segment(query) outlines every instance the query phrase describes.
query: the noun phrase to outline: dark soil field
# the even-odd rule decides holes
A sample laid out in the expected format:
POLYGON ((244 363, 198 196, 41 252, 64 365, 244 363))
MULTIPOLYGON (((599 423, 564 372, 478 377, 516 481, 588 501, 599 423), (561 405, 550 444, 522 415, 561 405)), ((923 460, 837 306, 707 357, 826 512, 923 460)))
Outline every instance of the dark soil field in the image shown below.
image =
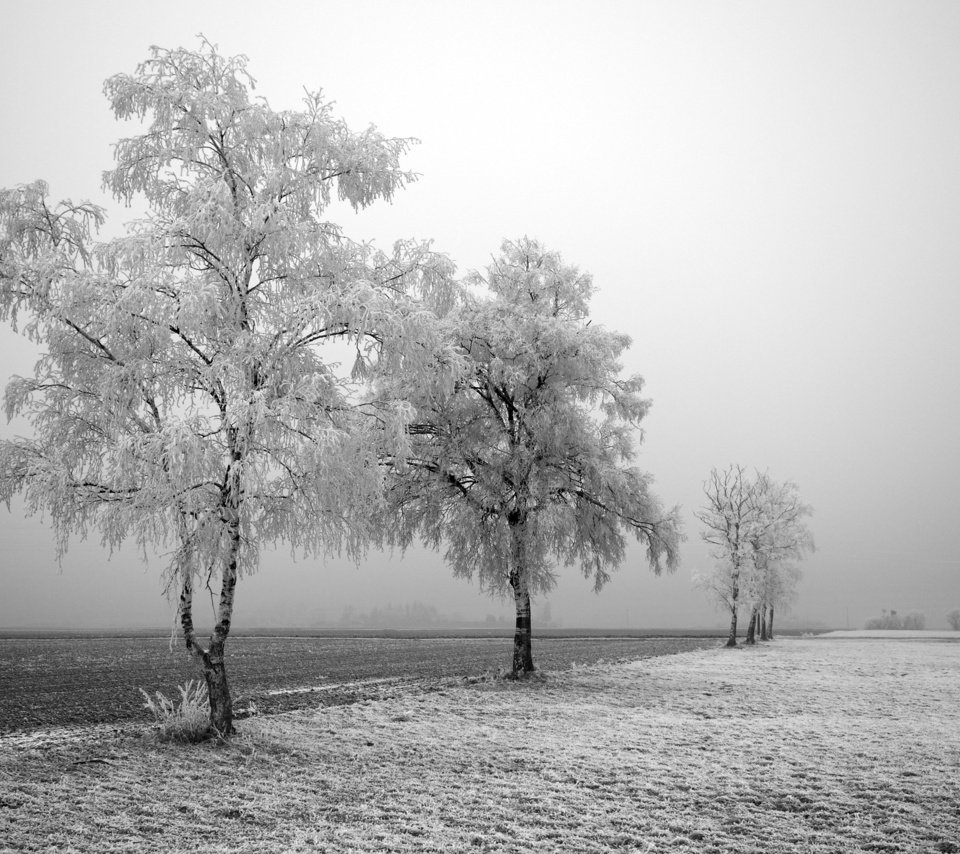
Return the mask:
MULTIPOLYGON (((509 666, 512 639, 504 636, 439 637, 429 633, 398 636, 354 637, 237 636, 228 640, 227 665, 238 716, 311 706, 348 704, 391 682, 477 676, 509 666)), ((63 726, 148 720, 139 689, 178 697, 177 686, 200 675, 195 663, 179 648, 170 649, 169 639, 149 636, 122 637, 61 636, 0 638, 0 734, 63 726)), ((546 672, 564 670, 573 666, 653 657, 718 645, 716 637, 587 637, 579 635, 535 638, 534 658, 538 667, 546 672)))

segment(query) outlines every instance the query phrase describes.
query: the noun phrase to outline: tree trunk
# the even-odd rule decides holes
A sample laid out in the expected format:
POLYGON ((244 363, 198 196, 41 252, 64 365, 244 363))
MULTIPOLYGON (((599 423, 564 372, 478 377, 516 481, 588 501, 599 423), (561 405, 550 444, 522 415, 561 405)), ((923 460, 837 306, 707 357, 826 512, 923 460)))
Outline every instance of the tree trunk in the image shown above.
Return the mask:
POLYGON ((520 678, 535 671, 532 655, 532 626, 530 597, 525 578, 520 575, 511 578, 516 608, 516 622, 514 640, 511 677, 520 678))
POLYGON ((201 667, 207 689, 210 708, 210 734, 224 739, 234 734, 232 699, 225 667, 224 649, 231 625, 235 593, 240 545, 239 515, 234 513, 227 516, 227 526, 229 534, 229 545, 221 576, 221 591, 217 615, 218 620, 210 639, 209 647, 205 650, 197 638, 192 621, 193 568, 188 560, 181 568, 182 582, 180 601, 180 618, 184 641, 188 650, 197 660, 201 667))
POLYGON ((239 515, 235 506, 230 506, 226 520, 229 533, 229 549, 222 573, 221 590, 217 616, 218 620, 214 628, 205 670, 210 702, 210 719, 212 728, 222 739, 234 734, 232 700, 227 680, 224 657, 224 646, 231 627, 241 541, 239 515))
POLYGON ((738 616, 736 600, 731 606, 731 618, 729 634, 725 647, 732 648, 737 646, 737 639, 736 641, 738 616))
POLYGON ((769 640, 774 640, 774 632, 773 628, 774 624, 774 607, 771 603, 769 610, 768 635, 769 640))
POLYGON ((745 643, 748 645, 756 645, 756 630, 759 619, 758 605, 753 605, 751 611, 745 643))
POLYGON ((213 641, 204 664, 204 676, 207 687, 210 704, 210 723, 212 731, 222 738, 228 737, 234 733, 232 698, 227 678, 223 653, 223 644, 213 641))
POLYGON ((760 616, 761 620, 760 631, 760 640, 765 641, 769 640, 768 627, 768 607, 765 603, 761 609, 760 616))
POLYGON ((186 647, 199 663, 207 689, 210 708, 210 734, 224 738, 234 733, 232 700, 225 668, 224 651, 225 633, 219 641, 215 635, 211 637, 208 649, 204 649, 196 637, 192 620, 192 578, 186 569, 180 600, 180 620, 186 647))
POLYGON ((511 564, 509 582, 513 592, 516 611, 516 619, 511 674, 511 678, 521 678, 535 671, 532 655, 532 631, 531 604, 526 565, 524 557, 523 528, 522 523, 510 524, 511 544, 511 564))

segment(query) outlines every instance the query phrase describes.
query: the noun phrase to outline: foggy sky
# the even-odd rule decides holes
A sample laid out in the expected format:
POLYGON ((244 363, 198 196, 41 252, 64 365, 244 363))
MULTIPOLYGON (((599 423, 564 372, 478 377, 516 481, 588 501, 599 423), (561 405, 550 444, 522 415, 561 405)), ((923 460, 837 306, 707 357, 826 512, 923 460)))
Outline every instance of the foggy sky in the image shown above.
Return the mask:
MULTIPOLYGON (((639 2, 401 3, 11 3, 3 5, 4 50, 0 52, 0 187, 45 178, 54 198, 89 198, 108 206, 114 232, 133 214, 101 196, 100 173, 112 165, 112 143, 128 132, 110 115, 101 82, 147 58, 148 45, 196 47, 201 31, 226 54, 246 53, 260 93, 275 109, 298 108, 303 88, 322 88, 354 130, 374 122, 385 134, 420 138, 405 163, 423 176, 388 205, 338 219, 348 235, 388 245, 396 238, 430 238, 465 271, 485 265, 503 240, 530 234, 595 276, 594 320, 633 336, 624 368, 643 374, 652 404, 638 463, 653 474, 662 501, 682 506, 688 537, 676 575, 654 579, 637 549, 601 595, 570 571, 550 598, 552 615, 568 626, 670 627, 722 624, 723 618, 690 584, 691 573, 711 565, 694 517, 709 470, 736 462, 796 482, 813 515, 817 552, 805 559, 796 616, 852 628, 884 608, 923 610, 933 628, 960 602, 960 560, 956 546, 960 475, 960 7, 954 2, 639 2)), ((49 528, 16 505, 0 512, 0 626, 163 626, 174 616, 161 591, 159 558, 145 568, 133 548, 109 558, 95 543, 74 543, 59 571, 49 528)), ((260 572, 238 586, 235 625, 306 625, 356 609, 420 601, 466 618, 511 614, 513 606, 449 575, 438 554, 417 552, 405 557, 374 554, 359 565, 265 553, 260 572)), ((30 370, 35 353, 4 326, 0 331, 0 381, 30 370)))

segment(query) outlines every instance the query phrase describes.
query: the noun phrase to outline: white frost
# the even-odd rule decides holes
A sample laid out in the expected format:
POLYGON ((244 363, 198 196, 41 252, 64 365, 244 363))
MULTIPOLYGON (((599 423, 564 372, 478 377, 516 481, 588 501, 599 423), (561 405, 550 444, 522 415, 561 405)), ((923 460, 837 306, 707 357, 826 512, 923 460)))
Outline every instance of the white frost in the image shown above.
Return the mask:
POLYGON ((810 638, 730 650, 714 649, 559 673, 531 683, 443 681, 392 686, 381 699, 243 720, 239 736, 228 746, 182 747, 128 737, 33 748, 0 738, 0 815, 0 840, 20 851, 369 852, 643 852, 813 854, 842 851, 903 852, 960 852, 960 645, 952 642, 810 638))

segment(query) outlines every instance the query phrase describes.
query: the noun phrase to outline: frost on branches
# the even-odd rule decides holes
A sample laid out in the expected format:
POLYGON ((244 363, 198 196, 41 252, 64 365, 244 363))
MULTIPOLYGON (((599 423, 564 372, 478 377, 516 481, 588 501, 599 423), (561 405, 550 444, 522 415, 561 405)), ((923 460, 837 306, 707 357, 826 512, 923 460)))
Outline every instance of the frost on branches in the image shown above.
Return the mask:
POLYGON ((736 646, 739 609, 745 604, 750 610, 746 643, 755 644, 758 631, 762 640, 772 639, 775 609, 789 604, 794 597, 800 573, 794 562, 814 547, 812 536, 804 521, 813 511, 800 500, 797 485, 791 482, 779 484, 763 472, 751 478, 742 466, 732 465, 722 472, 713 469, 704 486, 706 504, 696 514, 703 526, 701 537, 709 546, 716 563, 712 571, 697 575, 695 582, 731 614, 727 647, 736 646))
POLYGON ((211 701, 211 729, 223 736, 233 731, 232 704, 223 661, 238 577, 256 567, 260 547, 283 542, 297 550, 360 553, 374 535, 368 511, 382 500, 381 456, 408 454, 408 406, 398 402, 360 403, 357 384, 387 367, 444 374, 434 316, 421 302, 445 300, 452 274, 449 262, 419 244, 399 244, 391 257, 350 241, 323 214, 334 198, 360 208, 390 197, 415 177, 398 165, 411 140, 386 138, 372 127, 357 134, 335 117, 319 93, 308 95, 300 111, 275 111, 257 97, 243 57, 224 58, 205 40, 198 51, 154 49, 134 74, 109 78, 104 89, 117 118, 146 122, 145 132, 117 143, 115 168, 104 175, 104 185, 120 203, 140 195, 150 204, 149 216, 109 243, 94 240, 105 213, 91 204, 51 203, 42 181, 0 194, 0 313, 46 350, 33 377, 13 380, 6 393, 7 412, 29 417, 35 436, 5 443, 0 451, 3 499, 23 492, 29 511, 47 510, 64 549, 69 535, 96 529, 110 547, 131 536, 144 547, 163 545, 170 551, 169 582, 179 597, 184 642, 202 665, 211 701), (216 624, 207 643, 193 630, 192 597, 197 583, 219 590, 216 624), (336 370, 343 351, 351 351, 351 372, 336 370))
POLYGON ((464 369, 453 390, 430 388, 398 376, 391 396, 408 398, 416 408, 412 457, 398 461, 389 494, 394 512, 394 538, 404 546, 418 537, 437 548, 442 544, 455 574, 469 578, 476 574, 482 587, 496 594, 512 594, 517 611, 512 673, 517 676, 533 672, 530 595, 554 585, 553 565, 578 565, 599 590, 625 558, 628 534, 644 544, 652 570, 675 569, 681 536, 677 510, 665 510, 650 490, 651 477, 633 466, 635 429, 648 410, 640 377, 621 378, 618 358, 629 344, 629 337, 590 324, 587 308, 593 288, 590 278, 529 238, 506 243, 485 276, 474 275, 460 304, 446 316, 445 322, 464 369))

